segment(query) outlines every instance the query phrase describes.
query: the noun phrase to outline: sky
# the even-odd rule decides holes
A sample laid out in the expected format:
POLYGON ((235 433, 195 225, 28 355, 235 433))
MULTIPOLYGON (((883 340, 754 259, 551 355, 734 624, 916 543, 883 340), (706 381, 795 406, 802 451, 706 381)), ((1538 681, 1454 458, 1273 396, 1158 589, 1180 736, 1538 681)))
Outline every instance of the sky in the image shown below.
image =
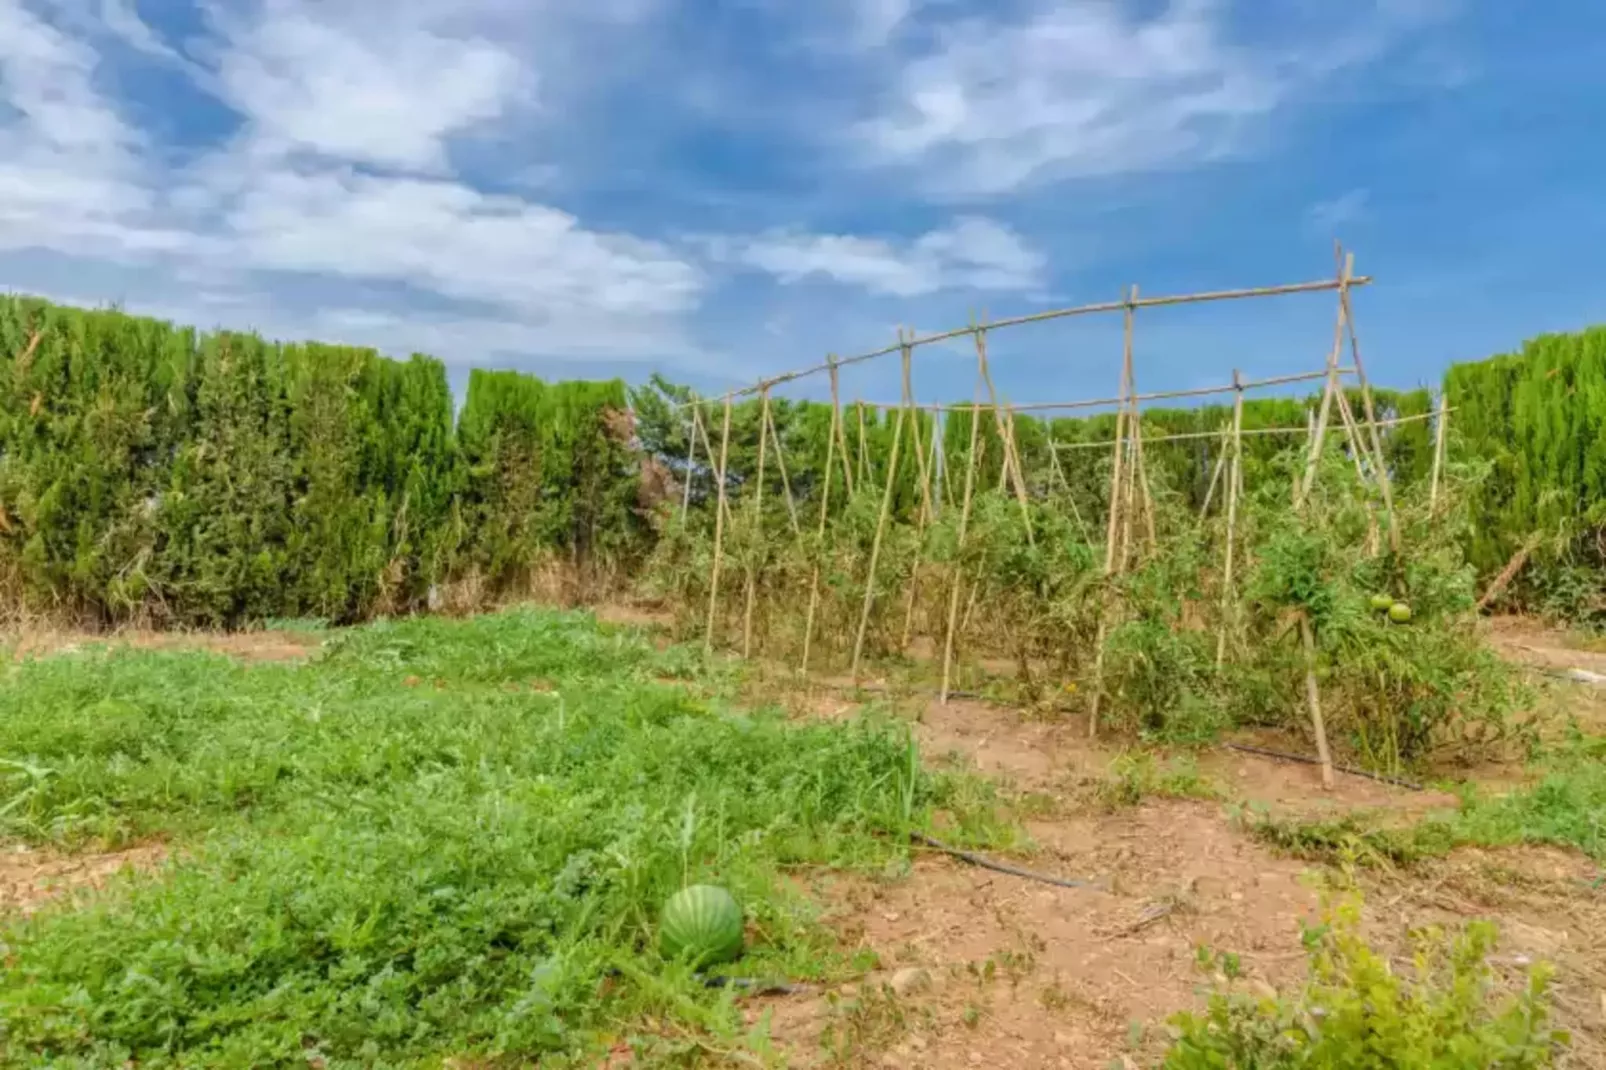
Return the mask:
MULTIPOLYGON (((1511 350, 1527 337, 1606 321, 1606 3, 1518 4, 1468 0, 490 0, 0 0, 0 288, 197 324, 439 356, 459 389, 471 367, 516 368, 554 378, 664 375, 712 394, 775 373, 971 322, 1119 298, 1133 284, 1144 297, 1333 277, 1335 238, 1374 281, 1355 295, 1355 323, 1369 374, 1383 386, 1434 384, 1449 363, 1511 350)), ((1185 389, 1322 368, 1331 345, 1337 300, 1318 294, 1138 312, 1132 337, 1139 390, 1185 389)), ((987 340, 998 389, 1012 401, 1061 401, 1115 393, 1123 344, 1116 314, 1000 330, 987 340)), ((912 381, 924 400, 970 398, 977 362, 965 338, 916 350, 912 381)), ((844 372, 846 394, 895 401, 900 373, 895 356, 844 372)), ((784 391, 818 398, 826 384, 817 376, 784 391)))

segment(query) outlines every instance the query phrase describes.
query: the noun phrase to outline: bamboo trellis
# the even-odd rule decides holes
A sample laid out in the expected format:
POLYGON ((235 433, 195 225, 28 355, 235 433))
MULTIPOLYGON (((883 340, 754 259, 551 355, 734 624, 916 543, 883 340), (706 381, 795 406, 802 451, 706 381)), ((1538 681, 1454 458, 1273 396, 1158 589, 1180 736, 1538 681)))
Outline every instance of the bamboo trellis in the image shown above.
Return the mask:
MULTIPOLYGON (((1381 530, 1397 550, 1399 533, 1380 429, 1435 419, 1432 496, 1436 505, 1449 409, 1440 398, 1436 412, 1379 420, 1359 348, 1350 291, 1373 280, 1354 274, 1353 257, 1336 249, 1336 278, 1288 285, 1146 297, 1130 286, 1120 299, 989 321, 922 336, 900 329, 895 345, 775 375, 711 399, 692 399, 686 463, 690 474, 700 447, 716 483, 714 535, 704 639, 708 650, 716 646, 721 573, 728 527, 737 520, 729 502, 731 409, 738 398, 757 396, 761 407, 756 484, 748 496, 750 515, 761 518, 766 470, 773 450, 792 535, 802 545, 806 540, 771 407, 773 389, 824 372, 829 376, 831 415, 814 537, 823 543, 840 463, 842 492, 851 497, 859 485, 879 484, 880 499, 852 646, 853 682, 860 680, 877 592, 877 574, 901 469, 912 459, 918 490, 914 523, 922 534, 941 509, 958 507, 957 551, 965 550, 976 500, 982 409, 987 408, 1001 448, 996 487, 1017 499, 1027 540, 1034 540, 1029 487, 1016 431, 1016 413, 1114 409, 1115 437, 1095 442, 1049 441, 1050 486, 1070 490, 1061 451, 1108 449, 1111 453, 1103 567, 1105 587, 1099 616, 1088 732, 1097 735, 1102 698, 1105 637, 1122 611, 1116 579, 1157 547, 1155 508, 1144 457, 1146 446, 1197 439, 1220 442, 1202 512, 1219 500, 1226 526, 1216 664, 1223 663, 1233 628, 1230 616, 1237 563, 1238 509, 1243 492, 1243 440, 1250 436, 1307 434, 1306 462, 1293 487, 1295 509, 1305 508, 1330 427, 1336 420, 1359 478, 1378 487, 1383 516, 1371 518, 1374 549, 1381 530), (1136 383, 1135 333, 1138 310, 1239 299, 1336 292, 1338 308, 1332 342, 1321 370, 1248 380, 1235 368, 1230 384, 1139 394, 1136 383), (1123 322, 1119 391, 1112 397, 1056 402, 1009 403, 1000 396, 991 371, 987 339, 997 330, 1077 316, 1119 312, 1123 322), (920 403, 913 392, 914 357, 921 347, 968 337, 975 343, 976 387, 969 405, 920 403), (1247 428, 1242 425, 1247 392, 1314 381, 1324 382, 1321 398, 1306 427, 1247 428), (1232 420, 1216 431, 1146 434, 1141 411, 1145 403, 1224 394, 1232 396, 1232 420), (841 395, 840 369, 896 353, 901 357, 902 397, 895 403, 854 400, 852 441, 841 395), (961 480, 948 461, 946 413, 968 412, 970 424, 961 480), (867 413, 889 413, 892 440, 883 471, 869 444, 867 413), (712 442, 702 410, 713 403, 723 407, 720 441, 712 442), (1344 383, 1358 385, 1362 412, 1353 412, 1344 383), (930 413, 929 435, 921 416, 930 413)), ((951 569, 941 633, 942 702, 951 694, 957 644, 971 613, 959 614, 967 582, 962 560, 951 569)), ((1310 621, 1301 619, 1302 642, 1307 656, 1307 701, 1325 781, 1332 775, 1319 703, 1310 621)), ((810 669, 821 601, 822 561, 816 556, 810 576, 799 671, 810 669)), ((754 651, 756 565, 746 563, 741 647, 745 657, 754 651)), ((909 645, 922 564, 917 552, 903 601, 900 651, 909 645)), ((968 601, 973 610, 981 588, 972 584, 968 601)), ((689 474, 681 514, 691 503, 689 474)))

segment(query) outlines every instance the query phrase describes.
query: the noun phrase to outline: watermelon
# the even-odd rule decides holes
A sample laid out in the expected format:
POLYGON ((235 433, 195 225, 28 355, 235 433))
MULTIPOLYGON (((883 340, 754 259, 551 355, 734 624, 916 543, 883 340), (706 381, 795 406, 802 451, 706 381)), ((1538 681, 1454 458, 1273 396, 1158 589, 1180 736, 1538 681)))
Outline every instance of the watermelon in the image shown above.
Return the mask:
POLYGON ((1396 623, 1405 623, 1410 621, 1412 617, 1412 611, 1408 604, 1401 602, 1396 602, 1388 610, 1389 619, 1396 623))
POLYGON ((1373 610, 1379 612, 1385 612, 1391 609, 1394 604, 1394 599, 1390 596, 1386 594, 1374 594, 1370 599, 1370 605, 1373 610))
POLYGON ((727 890, 712 885, 692 885, 675 894, 665 903, 660 916, 660 949, 666 958, 676 959, 687 957, 698 967, 727 962, 739 956, 743 950, 744 918, 742 909, 727 890))

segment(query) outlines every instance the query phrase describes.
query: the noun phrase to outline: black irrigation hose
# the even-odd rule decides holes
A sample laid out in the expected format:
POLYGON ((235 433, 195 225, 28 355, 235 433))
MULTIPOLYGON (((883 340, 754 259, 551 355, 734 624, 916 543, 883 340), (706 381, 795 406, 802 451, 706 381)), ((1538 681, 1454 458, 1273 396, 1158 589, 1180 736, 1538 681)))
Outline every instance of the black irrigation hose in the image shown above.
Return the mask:
POLYGON ((1055 886, 1074 889, 1087 888, 1103 891, 1108 890, 1096 882, 1043 874, 996 861, 970 851, 955 848, 922 833, 910 832, 911 840, 981 868, 1055 886))
MULTIPOLYGON (((1227 749, 1265 757, 1311 765, 1321 765, 1320 759, 1306 756, 1275 751, 1243 744, 1226 743, 1221 745, 1227 749)), ((1349 775, 1366 778, 1415 791, 1425 791, 1424 786, 1420 783, 1352 767, 1334 764, 1334 769, 1349 775)))

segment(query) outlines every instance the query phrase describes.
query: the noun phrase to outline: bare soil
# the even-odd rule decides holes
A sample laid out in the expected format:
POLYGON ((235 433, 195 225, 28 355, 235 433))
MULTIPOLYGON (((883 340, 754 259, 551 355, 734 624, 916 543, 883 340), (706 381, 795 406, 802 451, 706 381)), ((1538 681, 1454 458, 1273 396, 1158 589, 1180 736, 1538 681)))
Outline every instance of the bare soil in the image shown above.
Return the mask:
POLYGON ((0 649, 9 648, 16 660, 67 654, 93 647, 126 647, 148 650, 202 650, 253 662, 280 662, 304 660, 313 656, 321 648, 322 640, 314 634, 294 631, 210 632, 157 632, 138 630, 125 630, 101 634, 43 629, 0 636, 0 649))
MULTIPOLYGON (((1199 758, 1199 770, 1223 800, 1159 799, 1114 812, 1088 802, 1084 786, 1104 774, 1119 749, 1087 741, 1083 724, 1028 719, 1016 711, 971 700, 919 708, 916 729, 929 760, 966 764, 1014 790, 1048 796, 1050 803, 1026 828, 1039 849, 1022 864, 1039 871, 1098 881, 1103 888, 1064 889, 974 867, 937 853, 919 859, 907 879, 865 883, 822 877, 815 891, 832 906, 831 922, 846 944, 873 950, 883 968, 870 978, 825 994, 755 1000, 749 1013, 768 1023, 790 1066, 1104 1068, 1153 1065, 1167 1040, 1166 1018, 1180 1010, 1202 1007, 1211 976, 1197 966, 1200 947, 1237 956, 1244 974, 1234 985, 1263 992, 1304 978, 1301 924, 1317 916, 1330 873, 1274 854, 1241 832, 1230 810, 1245 803, 1312 816, 1362 810, 1403 819, 1456 804, 1456 797, 1340 775, 1332 792, 1322 790, 1318 768, 1218 749, 1199 758)), ((1514 984, 1527 964, 1543 960, 1556 965, 1558 1014, 1575 1039, 1566 1066, 1606 1066, 1606 891, 1588 858, 1555 848, 1464 852, 1405 873, 1365 873, 1366 926, 1377 944, 1409 962, 1409 928, 1492 918, 1503 933, 1498 962, 1514 984)), ((852 718, 860 708, 839 693, 815 691, 797 706, 815 717, 852 718)))
POLYGON ((108 879, 123 871, 152 869, 163 863, 169 855, 166 846, 159 844, 137 846, 115 851, 66 854, 19 844, 0 845, 0 917, 10 914, 30 914, 52 900, 99 889, 108 879))

